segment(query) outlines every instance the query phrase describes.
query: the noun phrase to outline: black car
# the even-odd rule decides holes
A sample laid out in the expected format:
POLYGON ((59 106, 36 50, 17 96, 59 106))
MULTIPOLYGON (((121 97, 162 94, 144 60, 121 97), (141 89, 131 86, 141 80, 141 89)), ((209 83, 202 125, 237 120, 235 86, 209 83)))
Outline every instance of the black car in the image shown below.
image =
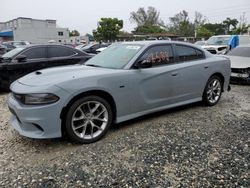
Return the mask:
POLYGON ((7 49, 4 45, 0 44, 0 56, 7 52, 7 49))
POLYGON ((96 50, 100 48, 109 46, 111 44, 98 43, 96 44, 89 44, 81 48, 81 50, 87 53, 97 54, 97 51, 96 50))
POLYGON ((18 47, 3 55, 0 60, 0 88, 4 89, 8 89, 11 83, 21 77, 31 72, 41 69, 45 68, 72 64, 83 63, 92 57, 92 55, 86 53, 78 50, 71 47, 60 45, 32 45, 30 46, 18 47))

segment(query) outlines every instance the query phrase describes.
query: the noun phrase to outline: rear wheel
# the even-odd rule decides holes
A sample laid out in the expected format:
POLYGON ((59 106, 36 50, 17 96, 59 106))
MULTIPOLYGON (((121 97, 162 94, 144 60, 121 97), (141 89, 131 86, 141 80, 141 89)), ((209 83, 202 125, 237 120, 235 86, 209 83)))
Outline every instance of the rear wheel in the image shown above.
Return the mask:
POLYGON ((220 78, 217 76, 214 76, 210 77, 206 85, 203 95, 203 100, 205 104, 209 106, 213 106, 213 105, 217 104, 220 99, 222 92, 222 83, 221 78, 220 78))
POLYGON ((88 96, 80 99, 74 102, 69 109, 66 118, 66 131, 68 136, 74 141, 80 143, 91 143, 96 141, 106 134, 112 122, 113 116, 111 108, 108 102, 102 98, 95 96, 88 96))

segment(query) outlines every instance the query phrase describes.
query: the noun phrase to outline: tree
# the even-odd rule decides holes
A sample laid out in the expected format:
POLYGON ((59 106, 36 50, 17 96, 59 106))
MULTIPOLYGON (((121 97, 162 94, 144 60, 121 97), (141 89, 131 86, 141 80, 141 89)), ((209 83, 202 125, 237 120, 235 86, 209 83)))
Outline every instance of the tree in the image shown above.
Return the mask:
POLYGON ((206 17, 205 17, 199 12, 195 11, 195 15, 194 22, 195 27, 198 28, 200 26, 205 24, 207 20, 206 17))
POLYGON ((137 24, 137 26, 134 30, 133 33, 148 34, 154 33, 158 33, 165 32, 164 24, 162 20, 159 18, 160 12, 159 12, 153 7, 148 7, 147 12, 144 8, 140 8, 135 12, 131 12, 130 14, 130 18, 131 22, 133 22, 137 24))
POLYGON ((103 40, 114 40, 116 39, 119 32, 123 27, 123 20, 120 20, 116 18, 100 18, 102 19, 98 22, 98 26, 96 30, 93 30, 93 34, 96 40, 100 41, 103 40))
POLYGON ((71 36, 69 37, 76 36, 80 36, 80 33, 76 30, 72 30, 73 31, 70 31, 69 35, 71 36))
POLYGON ((147 11, 146 12, 144 8, 140 8, 136 11, 138 12, 131 12, 130 15, 130 19, 131 21, 136 23, 138 27, 139 26, 143 26, 145 25, 150 26, 157 25, 161 25, 163 24, 162 19, 161 21, 159 17, 160 13, 153 7, 148 7, 147 11))
POLYGON ((170 23, 168 27, 169 31, 172 33, 177 34, 177 35, 186 37, 188 36, 192 36, 194 35, 195 25, 189 21, 188 12, 184 10, 183 11, 179 13, 174 16, 169 18, 170 23))
POLYGON ((167 31, 159 26, 155 25, 145 25, 143 26, 138 26, 133 33, 140 34, 148 34, 159 33, 163 33, 167 31))
POLYGON ((197 28, 197 37, 208 38, 214 35, 214 33, 206 28, 207 27, 201 26, 197 28))
POLYGON ((225 28, 224 24, 220 23, 214 23, 216 24, 209 23, 207 23, 201 26, 207 29, 207 30, 213 33, 215 34, 213 35, 221 35, 225 34, 225 28))
POLYGON ((239 23, 237 19, 232 19, 228 17, 227 16, 226 21, 225 19, 222 23, 225 25, 226 33, 228 33, 229 34, 231 30, 230 31, 230 26, 233 26, 233 30, 235 30, 238 23, 239 23))

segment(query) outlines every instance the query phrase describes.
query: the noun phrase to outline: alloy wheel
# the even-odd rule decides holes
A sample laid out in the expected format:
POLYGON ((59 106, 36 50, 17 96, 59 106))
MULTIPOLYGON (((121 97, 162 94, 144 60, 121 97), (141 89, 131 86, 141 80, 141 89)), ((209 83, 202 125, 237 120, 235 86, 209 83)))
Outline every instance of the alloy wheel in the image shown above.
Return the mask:
POLYGON ((108 124, 108 117, 109 117, 107 108, 100 102, 98 101, 87 101, 79 105, 76 109, 73 114, 71 124, 73 132, 80 138, 85 140, 89 140, 94 139, 101 135, 106 128, 108 124))
POLYGON ((216 102, 220 99, 221 93, 221 84, 220 80, 216 79, 218 78, 214 78, 209 81, 206 94, 207 94, 207 100, 212 104, 218 103, 216 102))

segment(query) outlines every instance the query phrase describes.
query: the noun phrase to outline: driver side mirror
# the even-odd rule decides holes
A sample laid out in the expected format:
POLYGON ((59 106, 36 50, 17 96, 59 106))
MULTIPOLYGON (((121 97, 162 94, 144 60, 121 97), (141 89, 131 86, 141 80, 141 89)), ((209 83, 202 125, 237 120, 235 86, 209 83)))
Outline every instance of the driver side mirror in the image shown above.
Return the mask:
POLYGON ((139 68, 148 68, 152 67, 152 62, 147 60, 141 60, 137 62, 136 66, 139 68))
POLYGON ((26 62, 27 60, 27 56, 23 55, 18 55, 16 58, 17 61, 20 62, 26 62))

